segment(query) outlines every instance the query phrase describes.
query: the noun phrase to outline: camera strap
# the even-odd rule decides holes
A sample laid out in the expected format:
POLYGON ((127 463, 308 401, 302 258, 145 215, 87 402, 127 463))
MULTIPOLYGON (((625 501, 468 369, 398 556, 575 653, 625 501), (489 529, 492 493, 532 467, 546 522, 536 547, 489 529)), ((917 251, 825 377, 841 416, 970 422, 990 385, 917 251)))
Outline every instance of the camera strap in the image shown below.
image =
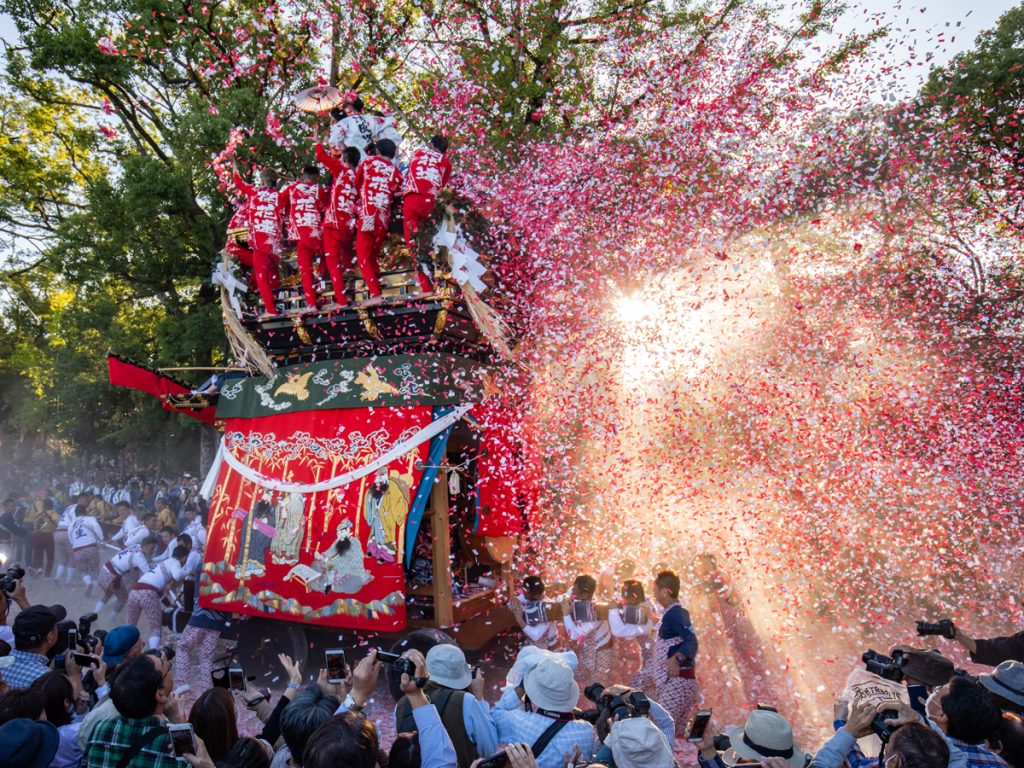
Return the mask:
POLYGON ((120 758, 115 768, 126 768, 140 752, 162 734, 168 733, 166 726, 159 726, 150 729, 139 734, 134 738, 128 747, 126 752, 120 758))
MULTIPOLYGON (((539 757, 561 729, 565 727, 570 721, 569 719, 560 719, 555 721, 541 734, 537 740, 531 747, 534 758, 539 757)), ((558 713, 557 714, 564 715, 564 713, 558 713)))

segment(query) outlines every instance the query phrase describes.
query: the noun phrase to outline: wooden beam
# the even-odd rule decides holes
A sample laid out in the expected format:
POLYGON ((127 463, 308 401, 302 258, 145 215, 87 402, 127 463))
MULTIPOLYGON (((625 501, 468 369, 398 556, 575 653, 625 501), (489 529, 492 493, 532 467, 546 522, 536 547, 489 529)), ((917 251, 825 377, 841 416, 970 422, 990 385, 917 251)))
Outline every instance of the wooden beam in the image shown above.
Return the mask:
POLYGON ((451 587, 451 554, 449 505, 448 490, 445 473, 441 472, 436 478, 430 493, 433 572, 434 618, 438 627, 448 627, 454 623, 454 611, 451 587))

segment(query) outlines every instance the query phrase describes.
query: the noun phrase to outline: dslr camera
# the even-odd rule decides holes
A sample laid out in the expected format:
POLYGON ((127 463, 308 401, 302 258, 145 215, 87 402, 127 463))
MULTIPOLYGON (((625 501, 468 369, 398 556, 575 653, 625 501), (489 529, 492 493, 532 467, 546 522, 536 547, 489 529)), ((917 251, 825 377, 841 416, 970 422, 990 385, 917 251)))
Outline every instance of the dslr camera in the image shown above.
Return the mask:
POLYGON ((903 651, 894 651, 892 657, 886 656, 870 649, 862 655, 862 659, 868 672, 890 681, 901 682, 904 677, 903 668, 909 659, 903 651))
POLYGON ((93 653, 96 649, 100 639, 91 632, 92 623, 96 621, 99 616, 94 612, 80 616, 78 624, 78 641, 81 648, 88 653, 93 653))
POLYGON ((603 723, 608 721, 648 716, 651 706, 649 699, 643 692, 624 685, 614 685, 609 688, 595 682, 585 687, 584 696, 595 704, 595 708, 582 712, 579 717, 593 724, 603 723))
POLYGON ((954 622, 950 619, 943 619, 935 623, 930 623, 923 621, 916 621, 916 631, 919 636, 940 636, 951 640, 955 639, 956 629, 954 622))
POLYGON ((145 655, 151 655, 159 657, 163 656, 168 663, 174 660, 176 653, 174 647, 169 645, 165 645, 158 648, 145 650, 145 655))
POLYGON ((8 568, 4 576, 0 576, 0 587, 5 593, 10 594, 16 589, 20 580, 24 578, 26 571, 20 564, 15 564, 8 568))

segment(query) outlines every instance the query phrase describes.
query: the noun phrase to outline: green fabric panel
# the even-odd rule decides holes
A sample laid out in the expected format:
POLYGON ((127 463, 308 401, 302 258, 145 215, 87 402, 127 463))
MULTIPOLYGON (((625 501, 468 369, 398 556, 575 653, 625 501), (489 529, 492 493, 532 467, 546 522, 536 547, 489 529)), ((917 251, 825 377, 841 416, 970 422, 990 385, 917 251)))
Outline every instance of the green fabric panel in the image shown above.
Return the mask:
POLYGON ((454 355, 437 354, 433 355, 400 355, 327 361, 279 368, 275 378, 253 377, 227 380, 219 395, 217 419, 247 418, 303 411, 349 408, 451 405, 477 401, 482 395, 482 374, 489 368, 481 363, 454 355))

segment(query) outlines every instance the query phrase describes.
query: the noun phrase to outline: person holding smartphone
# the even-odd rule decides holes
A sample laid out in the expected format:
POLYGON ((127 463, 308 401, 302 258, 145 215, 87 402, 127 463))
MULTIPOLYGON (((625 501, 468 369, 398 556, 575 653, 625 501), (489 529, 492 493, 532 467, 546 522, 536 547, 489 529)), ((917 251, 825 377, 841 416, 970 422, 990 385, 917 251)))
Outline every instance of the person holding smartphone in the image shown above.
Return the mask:
MULTIPOLYGON (((419 651, 411 650, 402 655, 413 662, 415 669, 412 677, 403 673, 400 688, 410 702, 416 728, 413 733, 399 733, 391 747, 389 755, 391 766, 415 764, 411 757, 418 751, 420 768, 456 768, 458 758, 438 712, 417 682, 428 677, 425 659, 419 651)), ((374 762, 379 745, 376 729, 358 712, 346 711, 326 722, 309 739, 303 751, 302 768, 334 768, 338 766, 363 765, 374 762)), ((375 652, 368 668, 380 667, 375 652)))
POLYGON ((102 721, 95 728, 85 751, 81 768, 110 768, 124 762, 124 768, 181 768, 178 756, 196 768, 212 768, 213 764, 201 739, 191 734, 195 753, 184 752, 188 747, 181 736, 172 739, 168 715, 175 711, 177 700, 173 693, 174 681, 170 662, 161 654, 147 653, 129 662, 118 674, 112 685, 111 698, 120 716, 102 721), (175 742, 180 749, 175 755, 175 742))

